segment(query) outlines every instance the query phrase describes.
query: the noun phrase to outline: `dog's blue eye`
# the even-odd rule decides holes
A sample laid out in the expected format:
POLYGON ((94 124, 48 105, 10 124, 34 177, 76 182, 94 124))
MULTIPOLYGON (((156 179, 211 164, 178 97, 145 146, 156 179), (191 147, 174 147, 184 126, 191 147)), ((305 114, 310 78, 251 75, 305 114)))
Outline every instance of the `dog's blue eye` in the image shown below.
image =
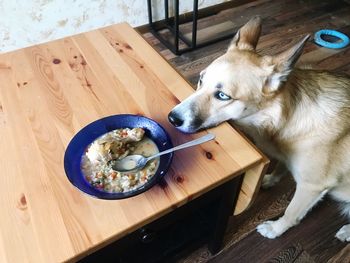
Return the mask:
POLYGON ((230 100, 231 98, 231 97, 222 92, 218 92, 214 94, 216 95, 215 96, 217 99, 225 101, 226 100, 230 100))

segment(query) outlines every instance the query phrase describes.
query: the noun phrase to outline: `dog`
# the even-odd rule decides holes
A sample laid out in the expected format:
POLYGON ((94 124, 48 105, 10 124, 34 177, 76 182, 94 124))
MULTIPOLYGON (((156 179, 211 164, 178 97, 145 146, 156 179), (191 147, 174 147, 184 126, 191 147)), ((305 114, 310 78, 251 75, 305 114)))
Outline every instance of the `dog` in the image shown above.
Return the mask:
MULTIPOLYGON (((254 17, 236 33, 225 54, 215 60, 200 73, 197 89, 193 94, 172 109, 168 116, 169 121, 182 132, 191 133, 214 126, 226 121, 231 121, 250 137, 268 157, 276 159, 279 163, 271 174, 264 175, 263 187, 270 187, 275 184, 289 171, 296 181, 296 191, 283 216, 274 221, 267 221, 257 226, 257 231, 263 236, 271 239, 276 238, 295 225, 326 195, 330 195, 342 204, 344 215, 350 216, 350 77, 346 75, 308 69, 298 69, 295 65, 309 36, 305 36, 302 40, 283 52, 272 56, 260 55, 255 51, 261 30, 261 17, 254 17)), ((336 233, 336 237, 342 241, 350 241, 350 224, 346 224, 336 233)))

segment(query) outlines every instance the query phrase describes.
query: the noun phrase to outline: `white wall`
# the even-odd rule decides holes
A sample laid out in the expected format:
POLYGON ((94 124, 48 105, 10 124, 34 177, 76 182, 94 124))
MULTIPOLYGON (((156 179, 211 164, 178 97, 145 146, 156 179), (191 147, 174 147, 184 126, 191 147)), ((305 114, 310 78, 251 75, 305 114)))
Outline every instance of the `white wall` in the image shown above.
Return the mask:
MULTIPOLYGON (((0 0, 0 52, 4 52, 48 41, 83 32, 124 21, 128 22, 133 26, 148 24, 147 5, 147 0, 0 0)), ((192 10, 193 0, 180 0, 180 13, 187 12, 192 10)), ((163 0, 151 0, 154 4, 154 14, 156 18, 159 14, 163 15, 163 0)), ((199 0, 199 8, 201 8, 227 1, 228 0, 199 0)))

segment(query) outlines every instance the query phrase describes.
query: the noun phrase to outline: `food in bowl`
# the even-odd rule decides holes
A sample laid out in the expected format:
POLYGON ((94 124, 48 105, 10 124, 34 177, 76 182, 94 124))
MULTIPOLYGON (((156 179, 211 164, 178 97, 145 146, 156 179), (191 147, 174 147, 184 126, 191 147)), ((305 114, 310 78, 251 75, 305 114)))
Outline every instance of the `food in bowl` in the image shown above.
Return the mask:
POLYGON ((114 130, 103 135, 98 138, 89 145, 85 153, 82 157, 81 168, 88 183, 95 188, 100 190, 113 193, 118 192, 125 192, 135 190, 143 185, 152 178, 156 172, 159 165, 159 158, 149 161, 145 167, 137 171, 124 172, 120 172, 113 169, 113 161, 122 159, 127 156, 133 154, 140 154, 146 157, 153 155, 159 152, 155 143, 145 135, 145 131, 141 128, 123 128, 114 130))

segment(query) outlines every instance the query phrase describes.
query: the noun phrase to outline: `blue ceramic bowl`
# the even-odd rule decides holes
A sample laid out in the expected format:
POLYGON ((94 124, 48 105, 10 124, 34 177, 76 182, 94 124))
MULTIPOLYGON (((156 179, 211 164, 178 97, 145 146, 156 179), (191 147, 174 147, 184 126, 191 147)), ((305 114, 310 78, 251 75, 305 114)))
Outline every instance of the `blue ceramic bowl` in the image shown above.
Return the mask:
POLYGON ((160 151, 163 151, 173 147, 172 143, 168 134, 159 124, 152 120, 142 116, 126 114, 116 115, 103 118, 89 124, 77 133, 70 142, 66 150, 64 158, 64 166, 67 177, 72 184, 85 193, 97 198, 110 200, 127 198, 144 192, 159 182, 159 181, 166 173, 172 161, 173 153, 161 156, 159 166, 154 176, 142 186, 134 190, 122 193, 109 193, 95 188, 86 181, 81 170, 81 159, 88 145, 102 135, 116 129, 123 128, 134 128, 139 127, 145 129, 145 135, 154 141, 160 151))

